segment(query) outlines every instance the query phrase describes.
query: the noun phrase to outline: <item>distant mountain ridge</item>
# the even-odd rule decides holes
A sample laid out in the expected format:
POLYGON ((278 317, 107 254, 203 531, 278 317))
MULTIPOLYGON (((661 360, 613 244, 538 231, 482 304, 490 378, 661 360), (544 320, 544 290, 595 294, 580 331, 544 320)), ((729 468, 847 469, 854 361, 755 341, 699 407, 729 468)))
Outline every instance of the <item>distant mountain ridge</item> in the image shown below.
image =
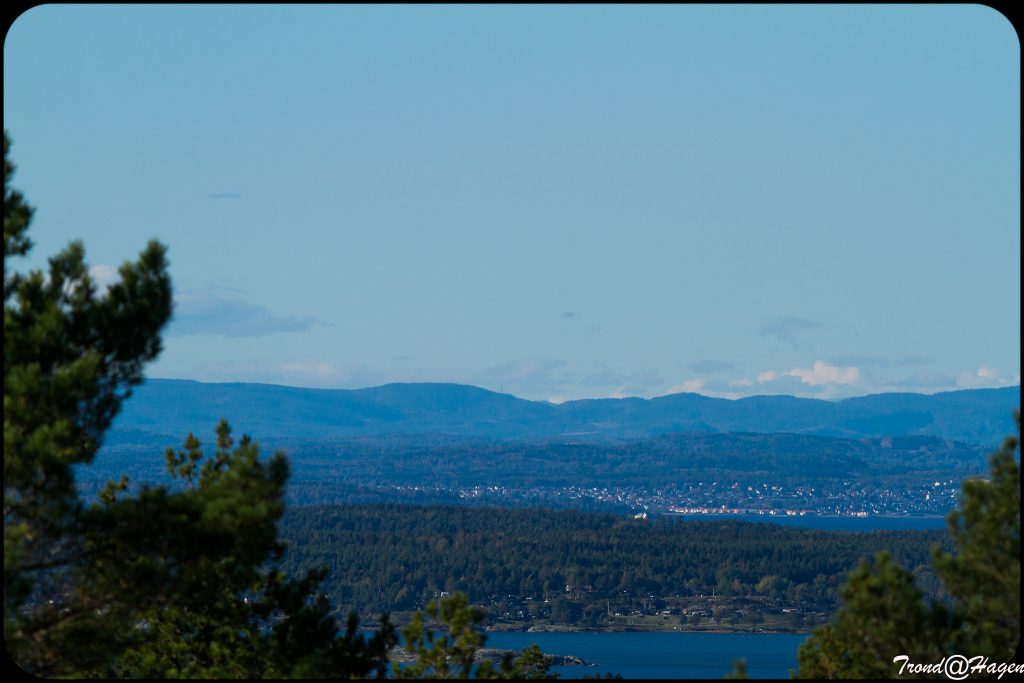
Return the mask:
POLYGON ((473 386, 441 383, 395 384, 356 390, 315 389, 251 383, 204 383, 188 380, 149 379, 128 399, 114 425, 114 432, 144 432, 174 436, 175 442, 188 432, 208 434, 220 417, 227 417, 237 433, 248 433, 260 439, 275 437, 327 438, 404 433, 444 433, 498 439, 540 439, 563 438, 585 441, 646 437, 685 432, 725 432, 786 433, 855 438, 874 438, 892 436, 928 436, 990 446, 1015 430, 1011 412, 1020 405, 1020 387, 953 391, 930 395, 906 393, 876 394, 834 402, 785 396, 756 396, 731 401, 684 392, 651 399, 585 399, 558 404, 527 400, 473 386))

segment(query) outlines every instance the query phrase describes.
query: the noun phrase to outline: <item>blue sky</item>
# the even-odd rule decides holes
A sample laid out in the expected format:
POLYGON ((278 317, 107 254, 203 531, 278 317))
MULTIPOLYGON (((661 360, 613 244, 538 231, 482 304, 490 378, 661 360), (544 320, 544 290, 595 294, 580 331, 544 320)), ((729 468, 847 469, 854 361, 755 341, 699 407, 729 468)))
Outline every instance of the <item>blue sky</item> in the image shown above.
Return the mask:
POLYGON ((1020 50, 1011 23, 987 6, 916 6, 376 7, 334 6, 41 6, 28 11, 11 26, 4 44, 4 125, 14 139, 15 183, 37 208, 29 267, 79 237, 101 281, 155 236, 168 244, 177 310, 150 376, 351 388, 397 381, 453 381, 548 400, 693 391, 723 397, 779 393, 834 398, 886 391, 925 391, 1020 384, 1020 50))

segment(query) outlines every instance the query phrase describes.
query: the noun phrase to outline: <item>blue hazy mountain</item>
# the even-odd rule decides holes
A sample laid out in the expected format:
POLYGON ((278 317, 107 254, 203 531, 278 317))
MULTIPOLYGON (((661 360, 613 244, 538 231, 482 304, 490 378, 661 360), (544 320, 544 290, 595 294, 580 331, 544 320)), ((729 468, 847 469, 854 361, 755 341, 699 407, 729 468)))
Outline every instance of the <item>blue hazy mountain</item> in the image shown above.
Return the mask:
POLYGON ((440 383, 394 384, 355 390, 325 390, 250 383, 205 383, 183 380, 150 379, 137 388, 117 419, 108 444, 136 431, 173 436, 175 441, 188 432, 207 434, 221 416, 229 419, 236 432, 265 437, 329 438, 391 434, 427 433, 516 440, 564 438, 586 441, 646 437, 685 432, 731 432, 786 433, 853 438, 896 436, 930 436, 992 447, 1015 430, 1011 412, 1020 405, 1020 387, 955 391, 929 395, 905 393, 877 394, 834 402, 785 396, 757 396, 735 400, 711 398, 687 392, 650 399, 589 399, 556 404, 526 400, 472 386, 440 383))

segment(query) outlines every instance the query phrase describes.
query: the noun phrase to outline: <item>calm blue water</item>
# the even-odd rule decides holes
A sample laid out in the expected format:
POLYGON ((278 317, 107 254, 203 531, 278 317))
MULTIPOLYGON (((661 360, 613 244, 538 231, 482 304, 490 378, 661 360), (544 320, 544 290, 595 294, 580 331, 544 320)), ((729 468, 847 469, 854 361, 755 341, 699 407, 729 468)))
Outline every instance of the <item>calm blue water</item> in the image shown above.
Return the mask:
POLYGON ((919 517, 883 516, 854 517, 844 516, 819 516, 815 515, 795 516, 774 515, 684 514, 668 513, 668 516, 689 521, 709 521, 725 519, 736 519, 749 522, 774 524, 833 531, 914 530, 945 529, 946 524, 944 516, 923 516, 919 517))
POLYGON ((748 675, 753 678, 789 678, 789 670, 797 667, 797 648, 807 638, 808 634, 737 634, 646 632, 582 632, 562 633, 490 632, 485 647, 521 649, 536 643, 545 653, 578 656, 598 666, 594 667, 573 666, 552 668, 564 679, 596 674, 619 673, 625 678, 678 679, 718 679, 731 672, 736 658, 746 659, 748 675))

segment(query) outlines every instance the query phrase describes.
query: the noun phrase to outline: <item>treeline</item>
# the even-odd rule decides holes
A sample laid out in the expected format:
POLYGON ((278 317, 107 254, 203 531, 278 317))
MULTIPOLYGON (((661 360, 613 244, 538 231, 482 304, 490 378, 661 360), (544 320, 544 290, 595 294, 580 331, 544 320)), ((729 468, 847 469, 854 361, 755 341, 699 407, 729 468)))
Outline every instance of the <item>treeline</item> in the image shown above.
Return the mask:
POLYGON ((945 531, 847 533, 803 529, 735 521, 681 521, 673 518, 627 519, 609 514, 562 510, 387 505, 319 506, 290 509, 280 523, 281 538, 289 544, 283 568, 296 573, 320 565, 329 571, 321 588, 340 612, 354 611, 365 615, 418 609, 441 591, 465 591, 474 602, 500 610, 525 600, 548 605, 552 622, 599 626, 607 613, 674 597, 707 594, 772 599, 776 604, 830 612, 836 605, 836 589, 860 559, 886 549, 903 565, 915 571, 923 588, 934 593, 937 585, 928 568, 930 546, 949 544, 945 531))

